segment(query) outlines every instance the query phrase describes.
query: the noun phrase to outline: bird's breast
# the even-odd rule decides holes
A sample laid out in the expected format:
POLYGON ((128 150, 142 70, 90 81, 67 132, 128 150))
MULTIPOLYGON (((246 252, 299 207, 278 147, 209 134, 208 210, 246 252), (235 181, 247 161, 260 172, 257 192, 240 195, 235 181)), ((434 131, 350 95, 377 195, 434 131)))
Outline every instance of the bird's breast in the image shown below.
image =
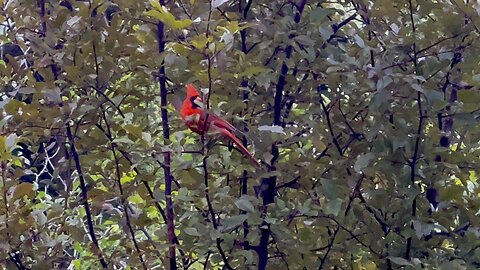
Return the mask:
POLYGON ((191 114, 184 117, 185 121, 192 123, 198 123, 200 120, 200 114, 198 113, 193 113, 195 114, 191 114))

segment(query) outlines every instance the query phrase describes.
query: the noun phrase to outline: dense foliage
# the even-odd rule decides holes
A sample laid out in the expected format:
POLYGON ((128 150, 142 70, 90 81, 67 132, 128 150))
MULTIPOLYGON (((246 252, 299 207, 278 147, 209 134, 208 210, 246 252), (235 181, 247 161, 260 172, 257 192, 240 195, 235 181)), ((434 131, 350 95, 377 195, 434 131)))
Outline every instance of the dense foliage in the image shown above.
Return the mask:
POLYGON ((480 4, 467 0, 338 1, 194 0, 111 1, 89 0, 2 0, 0 14, 2 21, 0 75, 1 80, 0 161, 0 258, 7 269, 102 269, 177 269, 377 269, 416 268, 469 269, 480 267, 479 169, 480 65, 480 4), (214 136, 200 136, 188 130, 171 103, 184 97, 186 83, 192 83, 210 95, 205 99, 210 109, 233 123, 247 146, 262 163, 262 168, 255 168, 229 143, 214 136))

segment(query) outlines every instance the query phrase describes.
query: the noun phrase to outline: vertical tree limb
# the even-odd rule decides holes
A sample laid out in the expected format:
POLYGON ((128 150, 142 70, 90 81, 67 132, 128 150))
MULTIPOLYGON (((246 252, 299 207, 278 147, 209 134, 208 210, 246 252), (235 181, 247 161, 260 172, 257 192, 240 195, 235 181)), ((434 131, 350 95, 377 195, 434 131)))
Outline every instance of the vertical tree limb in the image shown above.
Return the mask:
MULTIPOLYGON (((246 22, 249 11, 253 0, 246 0, 246 4, 244 9, 242 9, 242 4, 243 0, 239 0, 239 13, 242 13, 243 21, 246 22)), ((248 180, 249 178, 247 170, 244 170, 241 179, 241 194, 245 196, 248 192, 248 180)), ((247 47, 247 43, 246 36, 247 28, 240 30, 241 41, 242 47, 242 51, 246 56, 249 52, 249 49, 247 47)), ((245 240, 249 232, 249 225, 247 221, 243 221, 243 236, 245 240)), ((243 78, 240 85, 243 89, 248 87, 248 83, 247 79, 243 78)), ((249 91, 244 90, 242 95, 243 101, 248 101, 249 91)), ((245 147, 247 147, 248 143, 247 137, 244 135, 242 139, 242 142, 245 147)), ((244 125, 244 132, 248 131, 246 123, 244 125)), ((245 211, 241 211, 241 213, 245 213, 245 211)), ((247 111, 247 108, 244 110, 247 111)))
MULTIPOLYGON (((207 163, 208 156, 205 154, 202 162, 202 166, 204 173, 205 195, 207 203, 208 209, 208 213, 209 213, 211 217, 211 221, 214 228, 216 231, 218 228, 218 223, 216 217, 215 212, 212 205, 209 193, 209 182, 208 184, 209 179, 209 175, 207 163)), ((221 246, 221 243, 223 240, 217 237, 216 240, 216 245, 219 253, 225 265, 225 269, 226 268, 230 270, 233 269, 230 265, 227 257, 221 246)))
MULTIPOLYGON (((164 157, 164 164, 163 168, 165 181, 165 198, 166 202, 167 232, 170 246, 169 247, 168 256, 170 265, 170 269, 177 269, 176 260, 176 246, 177 238, 175 234, 174 215, 172 196, 172 186, 173 178, 171 174, 171 151, 166 151, 163 153, 164 157)), ((167 96, 166 79, 164 62, 162 62, 159 72, 160 95, 161 101, 161 112, 163 136, 165 144, 168 144, 170 139, 170 132, 167 108, 167 96)), ((165 26, 160 20, 157 25, 158 53, 163 54, 165 50, 165 26)), ((165 3, 164 0, 159 0, 160 5, 164 7, 165 3)))
MULTIPOLYGON (((144 180, 140 180, 144 185, 149 195, 149 196, 153 201, 156 207, 165 223, 166 225, 167 221, 167 217, 166 214, 164 210, 160 204, 155 198, 152 188, 149 185, 148 181, 144 180)), ((134 172, 139 176, 143 174, 142 173, 134 164, 134 162, 131 157, 126 151, 116 147, 115 149, 121 153, 122 155, 129 163, 133 168, 134 172)), ((182 249, 178 249, 180 254, 182 258, 182 262, 185 268, 189 265, 189 261, 187 257, 186 258, 185 253, 182 249)), ((110 143, 113 143, 113 139, 103 127, 98 124, 96 126, 103 132, 108 139, 109 139, 110 143)), ((178 246, 179 243, 178 238, 175 238, 175 242, 178 246)))
MULTIPOLYGON (((411 160, 409 163, 411 169, 410 174, 411 188, 415 188, 416 169, 417 169, 416 165, 418 161, 419 157, 420 145, 423 127, 423 123, 424 119, 421 96, 420 91, 417 91, 417 98, 416 98, 418 110, 419 117, 419 121, 417 129, 414 150, 411 160)), ((412 0, 408 0, 409 7, 410 19, 414 41, 412 46, 413 56, 413 63, 416 71, 417 67, 417 61, 416 36, 416 27, 413 16, 414 10, 412 0)), ((411 235, 407 240, 405 255, 405 259, 410 259, 412 242, 413 239, 411 235)), ((416 218, 417 206, 417 196, 412 199, 411 214, 412 218, 416 218)), ((413 230, 413 222, 411 227, 413 230)))
POLYGON ((38 0, 37 5, 39 6, 40 10, 40 17, 42 29, 41 36, 45 37, 46 36, 47 28, 45 16, 46 14, 45 0, 38 0))
MULTIPOLYGON (((207 160, 208 158, 208 150, 206 146, 205 139, 205 133, 201 134, 202 151, 203 153, 202 166, 204 173, 205 194, 206 202, 207 200, 208 212, 211 217, 211 221, 214 229, 217 230, 218 228, 218 224, 215 212, 212 205, 209 193, 209 176, 207 160)), ((207 59, 207 67, 208 85, 209 93, 206 99, 205 106, 208 111, 210 104, 209 103, 212 91, 213 82, 211 69, 212 67, 212 56, 207 52, 204 54, 207 59)), ((216 245, 219 253, 224 263, 225 268, 229 269, 233 269, 230 265, 227 257, 221 245, 222 239, 218 237, 216 239, 216 245)), ((212 1, 209 1, 209 12, 207 21, 206 36, 208 38, 210 34, 210 24, 212 13, 212 1)), ((206 130, 206 125, 208 121, 209 114, 208 113, 204 122, 203 130, 206 130)), ((205 47, 208 48, 210 43, 208 41, 205 47)))
POLYGON ((72 133, 70 125, 67 125, 67 136, 69 140, 70 146, 70 151, 75 164, 79 179, 82 196, 82 203, 83 203, 86 215, 89 234, 92 242, 97 250, 93 253, 96 253, 103 268, 106 269, 108 268, 108 265, 104 258, 96 237, 93 222, 91 211, 88 202, 88 198, 87 189, 79 156, 75 146, 74 136, 72 133))
POLYGON ((146 264, 143 258, 137 241, 135 236, 135 232, 133 228, 128 210, 128 202, 126 201, 123 186, 121 182, 121 173, 119 164, 119 160, 116 151, 116 143, 113 142, 113 136, 111 132, 110 126, 107 120, 106 115, 104 110, 102 110, 103 119, 104 119, 110 141, 110 149, 113 155, 115 164, 116 179, 119 187, 120 195, 120 200, 125 214, 126 222, 128 228, 138 257, 142 265, 143 269, 148 269, 146 264))
MULTIPOLYGON (((273 125, 282 126, 282 101, 283 93, 286 83, 286 77, 289 69, 286 60, 284 60, 281 67, 280 75, 277 82, 274 100, 274 106, 273 125)), ((270 234, 270 229, 269 224, 264 222, 260 227, 260 242, 257 249, 258 259, 258 270, 265 270, 268 259, 268 249, 270 234)), ((261 184, 260 191, 265 212, 267 208, 267 205, 274 202, 275 194, 275 188, 277 180, 276 176, 262 179, 261 184)), ((279 157, 279 149, 277 144, 275 141, 272 145, 272 156, 270 171, 275 171, 276 169, 275 164, 279 157)), ((299 24, 302 13, 307 3, 307 0, 301 0, 300 4, 295 4, 297 11, 294 18, 295 23, 299 24)), ((291 56, 293 48, 290 44, 285 50, 287 61, 291 56)))
MULTIPOLYGON (((7 161, 2 161, 0 162, 2 181, 2 198, 4 205, 4 211, 5 213, 4 226, 5 224, 7 242, 9 246, 12 246, 11 241, 11 236, 9 223, 10 219, 10 212, 8 200, 8 192, 7 181, 8 165, 7 161)), ((23 264, 20 257, 21 253, 13 251, 9 251, 8 254, 11 260, 19 270, 27 269, 23 264)))

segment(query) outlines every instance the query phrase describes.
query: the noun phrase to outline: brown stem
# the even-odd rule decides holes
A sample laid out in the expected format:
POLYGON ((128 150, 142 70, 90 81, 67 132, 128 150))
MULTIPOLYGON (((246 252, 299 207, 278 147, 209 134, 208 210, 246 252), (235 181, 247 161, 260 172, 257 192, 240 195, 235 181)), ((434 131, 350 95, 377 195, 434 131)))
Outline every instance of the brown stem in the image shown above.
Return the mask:
MULTIPOLYGON (((415 187, 416 165, 419 157, 420 145, 423 127, 423 122, 424 118, 420 91, 417 91, 417 104, 419 116, 419 120, 416 137, 413 155, 410 162, 411 171, 410 172, 411 187, 413 188, 415 187)), ((413 4, 411 0, 409 0, 410 19, 412 26, 412 32, 415 41, 416 32, 416 28, 413 17, 413 4)), ((410 259, 412 242, 413 238, 409 237, 407 240, 405 255, 405 259, 410 259)), ((412 46, 413 54, 413 63, 416 70, 417 67, 417 57, 416 42, 414 42, 412 46)), ((412 202, 411 213, 412 218, 415 218, 417 209, 416 210, 417 198, 415 196, 412 202)), ((411 226, 413 227, 413 223, 411 226)))
POLYGON ((322 258, 318 269, 321 270, 327 261, 328 257, 329 254, 333 246, 334 242, 336 238, 336 236, 340 230, 341 227, 339 226, 337 226, 334 231, 333 233, 330 241, 326 247, 326 251, 325 254, 322 258))
MULTIPOLYGON (((203 160, 202 165, 204 173, 205 195, 207 203, 208 209, 208 211, 211 217, 212 224, 215 230, 219 229, 218 228, 218 223, 216 217, 216 215, 212 205, 209 193, 209 176, 207 162, 208 157, 205 153, 203 160)), ((217 248, 225 265, 226 269, 233 269, 230 265, 227 257, 221 246, 222 239, 218 238, 216 238, 216 242, 217 248)))
MULTIPOLYGON (((280 75, 277 82, 274 100, 274 106, 273 125, 282 126, 282 102, 283 94, 286 84, 286 77, 289 69, 285 60, 283 62, 281 68, 280 75)), ((265 222, 261 224, 260 231, 260 241, 257 249, 256 249, 258 256, 258 270, 265 270, 266 268, 269 256, 268 252, 269 240, 271 234, 269 224, 265 222)), ((267 205, 274 202, 275 194, 275 190, 277 179, 275 175, 271 177, 262 179, 260 190, 262 190, 261 194, 263 202, 264 212, 265 214, 267 210, 267 205)), ((269 168, 272 172, 276 170, 275 164, 279 157, 279 151, 278 144, 274 142, 272 145, 272 160, 269 168)), ((298 24, 299 23, 304 9, 307 3, 307 0, 301 0, 300 3, 295 5, 297 7, 297 11, 293 20, 298 24)), ((290 44, 285 50, 286 58, 289 59, 292 54, 293 48, 290 44)))
POLYGON ((125 214, 127 227, 128 227, 138 258, 142 265, 143 269, 148 269, 146 264, 143 258, 137 241, 135 236, 135 232, 133 228, 128 210, 128 202, 126 201, 123 186, 121 182, 121 173, 119 164, 119 160, 117 156, 116 149, 116 143, 113 142, 113 137, 111 131, 110 126, 107 120, 106 115, 104 110, 102 110, 103 117, 107 130, 110 141, 111 150, 114 158, 115 164, 116 178, 120 193, 120 198, 123 209, 125 214))
POLYGON ((82 202, 84 206, 85 211, 87 220, 87 224, 90 237, 96 249, 98 249, 93 253, 96 253, 103 268, 106 269, 109 267, 103 256, 95 233, 91 211, 88 202, 88 193, 79 156, 75 146, 75 142, 74 140, 75 136, 72 133, 71 126, 67 124, 67 135, 69 140, 70 146, 70 151, 72 155, 73 160, 74 160, 80 183, 80 187, 82 195, 82 202))
MULTIPOLYGON (((172 197, 172 186, 173 178, 171 172, 171 154, 169 150, 163 153, 164 159, 164 164, 163 168, 165 181, 165 194, 166 206, 167 228, 167 233, 170 244, 168 254, 170 265, 170 269, 177 269, 176 260, 176 238, 174 220, 175 220, 172 197)), ((166 110, 167 102, 167 93, 165 69, 164 62, 162 62, 159 72, 160 93, 161 103, 161 110, 162 124, 164 143, 168 145, 170 138, 170 132, 167 108, 166 110)), ((160 20, 157 24, 157 30, 158 48, 159 54, 163 54, 165 50, 165 26, 160 20)), ((164 7, 165 3, 164 0, 159 0, 160 5, 164 7)))
POLYGON ((45 22, 46 9, 45 4, 45 0, 39 0, 38 3, 38 4, 40 8, 40 15, 42 30, 42 36, 45 37, 46 35, 47 29, 46 20, 45 22))
MULTIPOLYGON (((247 19, 248 13, 251 7, 253 0, 246 0, 245 8, 242 7, 243 0, 239 0, 239 11, 242 15, 244 23, 247 19)), ((249 178, 247 170, 244 170, 241 180, 241 195, 244 195, 248 193, 248 180, 249 178)), ((249 53, 249 49, 247 46, 247 29, 242 29, 240 32, 242 48, 242 52, 246 55, 249 53)), ((243 223, 243 235, 245 239, 249 232, 249 225, 246 219, 243 223)), ((243 88, 247 88, 249 83, 246 78, 243 78, 240 85, 243 88)), ((248 102, 249 91, 245 90, 243 92, 242 99, 248 102)), ((246 136, 243 136, 242 141, 243 145, 247 148, 248 141, 246 136)), ((247 125, 245 123, 243 129, 246 133, 248 130, 247 125)), ((245 211, 240 211, 241 214, 245 214, 245 211)), ((247 111, 247 109, 244 110, 247 111)))
MULTIPOLYGON (((217 231, 218 225, 214 209, 210 198, 208 184, 209 180, 209 176, 207 162, 208 156, 205 141, 205 132, 201 136, 202 150, 204 155, 202 165, 204 172, 205 196, 207 201, 208 211, 211 217, 213 227, 217 231)), ((213 82, 211 70, 212 66, 212 58, 209 53, 204 54, 207 58, 207 67, 208 83, 209 93, 206 99, 205 105, 207 110, 209 109, 209 102, 212 92, 212 84, 213 82)), ((216 245, 219 253, 227 269, 233 269, 230 265, 227 257, 221 245, 222 239, 216 237, 216 245)), ((210 8, 208 18, 206 33, 206 37, 208 38, 210 34, 210 23, 212 12, 212 1, 210 1, 210 8)), ((208 119, 209 115, 208 114, 204 122, 203 130, 207 130, 206 124, 208 123, 208 119)), ((207 43, 206 48, 208 48, 209 43, 207 43)))

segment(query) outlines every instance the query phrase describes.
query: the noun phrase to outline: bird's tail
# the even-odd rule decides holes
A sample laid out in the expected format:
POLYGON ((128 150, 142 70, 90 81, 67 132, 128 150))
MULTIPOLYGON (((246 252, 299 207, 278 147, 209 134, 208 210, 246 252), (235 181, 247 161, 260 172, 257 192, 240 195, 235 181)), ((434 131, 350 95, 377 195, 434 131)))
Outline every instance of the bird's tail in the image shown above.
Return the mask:
POLYGON ((248 150, 238 138, 232 133, 226 129, 220 129, 221 134, 229 138, 236 144, 239 149, 252 163, 254 165, 258 167, 261 167, 260 164, 255 158, 248 150))

